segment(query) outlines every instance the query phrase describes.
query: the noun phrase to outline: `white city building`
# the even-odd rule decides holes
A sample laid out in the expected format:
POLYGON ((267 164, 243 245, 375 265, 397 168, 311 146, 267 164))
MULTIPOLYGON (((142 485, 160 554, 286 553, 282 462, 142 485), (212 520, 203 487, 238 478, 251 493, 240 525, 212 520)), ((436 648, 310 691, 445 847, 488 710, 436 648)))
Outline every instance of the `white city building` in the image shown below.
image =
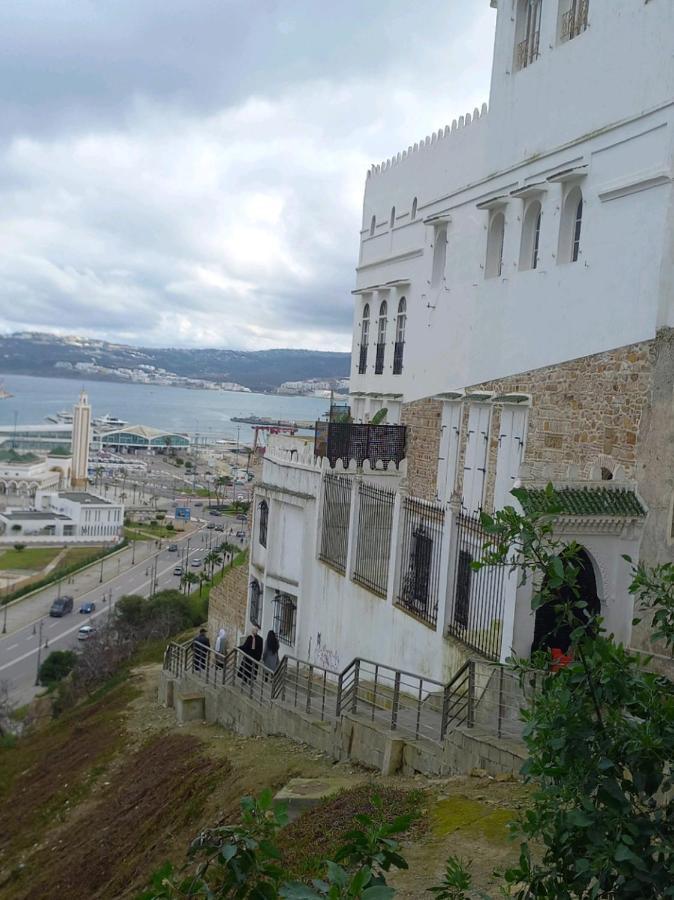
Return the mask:
POLYGON ((287 653, 336 670, 360 656, 445 681, 471 653, 498 660, 536 648, 569 645, 550 610, 530 611, 530 588, 507 576, 472 570, 484 540, 478 514, 513 502, 509 491, 518 480, 526 490, 525 509, 538 508, 546 482, 553 481, 561 507, 556 533, 583 545, 583 591, 619 640, 637 647, 651 646, 647 623, 634 633, 625 553, 653 562, 674 560, 674 195, 674 3, 664 0, 491 0, 497 18, 490 102, 371 168, 367 176, 356 283, 350 399, 353 423, 325 423, 314 442, 281 436, 271 437, 254 503, 248 617, 265 631, 273 627, 287 653), (385 425, 368 425, 385 408, 385 425))
POLYGON ((28 510, 15 508, 0 511, 0 544, 18 541, 43 544, 48 543, 105 543, 116 542, 122 535, 124 508, 122 504, 108 500, 85 491, 59 491, 41 490, 36 493, 34 507, 28 510))

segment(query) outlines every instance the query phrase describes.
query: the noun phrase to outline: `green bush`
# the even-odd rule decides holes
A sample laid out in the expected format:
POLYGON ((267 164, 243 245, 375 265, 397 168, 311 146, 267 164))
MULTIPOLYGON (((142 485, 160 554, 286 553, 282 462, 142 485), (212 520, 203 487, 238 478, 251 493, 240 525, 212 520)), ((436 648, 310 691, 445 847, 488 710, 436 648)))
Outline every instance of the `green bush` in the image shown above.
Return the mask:
POLYGON ((49 687, 56 685, 66 677, 72 670, 75 664, 77 654, 73 651, 53 651, 42 663, 39 669, 38 677, 40 684, 49 687))

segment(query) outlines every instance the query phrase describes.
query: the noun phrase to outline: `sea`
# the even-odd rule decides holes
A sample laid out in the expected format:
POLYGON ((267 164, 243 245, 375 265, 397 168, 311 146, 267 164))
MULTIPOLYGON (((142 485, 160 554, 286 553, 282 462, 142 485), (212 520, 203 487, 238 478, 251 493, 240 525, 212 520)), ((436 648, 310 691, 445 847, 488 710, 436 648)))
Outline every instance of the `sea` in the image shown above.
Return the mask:
POLYGON ((169 431, 198 435, 205 442, 218 439, 239 440, 244 444, 252 442, 253 432, 251 425, 232 422, 232 417, 253 416, 292 421, 314 421, 327 411, 330 400, 311 397, 190 389, 159 385, 25 376, 0 373, 0 383, 13 396, 0 400, 0 425, 14 424, 15 413, 17 425, 45 424, 45 417, 72 408, 83 388, 87 392, 94 417, 110 414, 126 421, 131 425, 145 425, 169 431))

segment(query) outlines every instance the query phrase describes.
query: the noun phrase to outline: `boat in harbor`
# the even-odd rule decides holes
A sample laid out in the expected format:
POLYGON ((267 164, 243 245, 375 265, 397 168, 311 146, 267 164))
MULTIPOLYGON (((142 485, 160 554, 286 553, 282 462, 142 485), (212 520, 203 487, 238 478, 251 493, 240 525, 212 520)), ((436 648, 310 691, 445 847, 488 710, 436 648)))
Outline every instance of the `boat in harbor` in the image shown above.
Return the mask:
POLYGON ((0 381, 0 400, 3 399, 8 399, 12 397, 13 395, 4 388, 4 384, 0 381))
POLYGON ((73 415, 72 411, 62 410, 55 414, 46 416, 44 420, 57 424, 73 424, 73 415))
POLYGON ((99 417, 93 419, 92 424, 96 427, 113 429, 122 428, 128 425, 128 422, 108 413, 103 416, 99 417))
POLYGON ((314 422, 298 421, 288 421, 264 417, 260 417, 252 414, 249 416, 236 416, 231 418, 232 422, 252 425, 265 428, 273 427, 286 428, 293 428, 301 430, 309 430, 314 428, 314 422))

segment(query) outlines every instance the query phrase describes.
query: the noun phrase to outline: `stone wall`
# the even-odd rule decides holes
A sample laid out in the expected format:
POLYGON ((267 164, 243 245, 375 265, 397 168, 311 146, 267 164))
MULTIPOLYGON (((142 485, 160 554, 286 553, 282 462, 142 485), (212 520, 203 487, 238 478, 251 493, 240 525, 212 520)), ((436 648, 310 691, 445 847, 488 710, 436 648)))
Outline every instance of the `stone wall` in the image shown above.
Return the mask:
POLYGON ((224 627, 228 635, 227 650, 239 643, 245 629, 245 619, 248 591, 248 565, 242 565, 226 570, 224 578, 216 587, 212 589, 209 596, 208 635, 213 647, 219 630, 224 627))
POLYGON ((436 499, 438 466, 440 449, 442 402, 432 398, 429 398, 403 405, 401 423, 408 426, 407 445, 407 489, 411 495, 428 500, 436 499))

